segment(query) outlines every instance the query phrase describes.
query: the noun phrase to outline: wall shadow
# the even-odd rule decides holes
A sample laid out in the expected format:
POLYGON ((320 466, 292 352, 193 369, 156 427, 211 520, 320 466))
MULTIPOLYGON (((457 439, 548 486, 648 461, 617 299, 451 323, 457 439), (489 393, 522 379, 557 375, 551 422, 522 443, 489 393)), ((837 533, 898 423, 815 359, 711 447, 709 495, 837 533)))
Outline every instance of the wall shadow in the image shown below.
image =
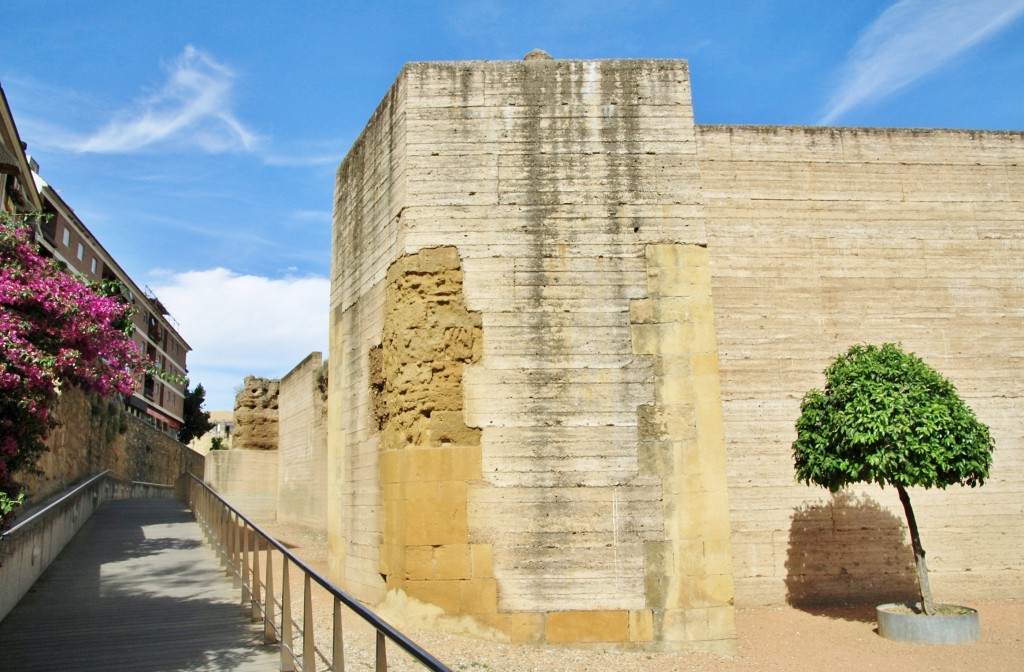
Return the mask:
POLYGON ((874 606, 881 603, 916 600, 918 591, 912 551, 904 520, 888 511, 867 495, 858 496, 844 490, 833 495, 830 502, 799 507, 793 512, 786 563, 787 602, 792 606, 811 613, 849 620, 873 622, 875 618, 874 606))

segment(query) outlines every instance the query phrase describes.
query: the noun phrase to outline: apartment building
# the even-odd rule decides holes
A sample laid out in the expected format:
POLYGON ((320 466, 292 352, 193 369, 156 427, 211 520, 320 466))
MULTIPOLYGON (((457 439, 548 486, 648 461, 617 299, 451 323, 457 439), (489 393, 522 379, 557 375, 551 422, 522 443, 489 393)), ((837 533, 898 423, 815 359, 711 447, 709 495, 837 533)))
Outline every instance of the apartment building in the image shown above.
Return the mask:
MULTIPOLYGON (((116 280, 120 282, 125 300, 134 307, 135 343, 158 370, 183 379, 187 372, 186 357, 191 348, 179 333, 170 313, 148 287, 141 287, 122 269, 59 193, 40 177, 38 165, 26 154, 5 96, 0 87, 0 124, 3 146, 0 150, 0 171, 3 175, 1 198, 6 212, 39 212, 47 215, 40 220, 35 233, 42 252, 66 264, 67 268, 87 281, 116 280)), ((127 401, 131 412, 165 432, 174 433, 183 423, 184 384, 146 373, 139 379, 136 391, 127 401)))

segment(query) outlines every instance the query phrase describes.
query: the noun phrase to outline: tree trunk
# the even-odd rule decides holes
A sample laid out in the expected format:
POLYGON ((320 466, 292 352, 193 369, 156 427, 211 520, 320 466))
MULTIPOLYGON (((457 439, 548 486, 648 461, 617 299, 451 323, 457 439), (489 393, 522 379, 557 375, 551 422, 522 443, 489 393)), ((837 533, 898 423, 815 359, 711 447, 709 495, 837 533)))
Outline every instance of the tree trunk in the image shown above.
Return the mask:
POLYGON ((934 609, 928 576, 928 572, 925 560, 925 552, 921 544, 918 528, 908 493, 901 485, 895 485, 906 515, 914 554, 922 608, 927 615, 933 615, 934 609))

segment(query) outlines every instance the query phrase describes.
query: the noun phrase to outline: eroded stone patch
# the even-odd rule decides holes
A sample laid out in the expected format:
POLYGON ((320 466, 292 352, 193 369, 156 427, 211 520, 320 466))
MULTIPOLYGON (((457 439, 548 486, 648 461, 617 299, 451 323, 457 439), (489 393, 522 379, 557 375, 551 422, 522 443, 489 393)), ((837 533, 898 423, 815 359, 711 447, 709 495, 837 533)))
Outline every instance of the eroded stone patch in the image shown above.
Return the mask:
POLYGON ((380 438, 380 478, 383 490, 384 526, 379 568, 389 596, 399 594, 438 606, 450 615, 480 615, 496 613, 497 597, 489 544, 470 544, 467 517, 467 485, 481 479, 480 429, 466 426, 463 417, 463 374, 465 367, 479 361, 482 351, 482 322, 480 314, 467 311, 463 297, 463 274, 457 249, 444 246, 405 256, 391 267, 387 277, 385 321, 380 345, 369 351, 371 413, 380 438))

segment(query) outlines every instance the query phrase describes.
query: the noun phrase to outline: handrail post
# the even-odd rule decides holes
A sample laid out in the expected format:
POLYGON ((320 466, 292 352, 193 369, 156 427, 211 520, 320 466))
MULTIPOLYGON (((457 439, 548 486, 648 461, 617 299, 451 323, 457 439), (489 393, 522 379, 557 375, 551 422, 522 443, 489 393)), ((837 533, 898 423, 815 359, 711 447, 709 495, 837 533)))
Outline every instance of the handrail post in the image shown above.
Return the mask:
POLYGON ((334 598, 333 621, 333 638, 332 667, 334 672, 344 672, 345 667, 344 656, 344 643, 342 621, 342 602, 336 597, 334 598))
POLYGON ((233 588, 239 588, 241 583, 241 568, 240 563, 241 555, 240 551, 241 541, 240 533, 241 525, 241 520, 237 517, 232 519, 232 566, 233 588))
POLYGON ((219 556, 221 565, 226 567, 227 561, 225 545, 225 527, 226 509, 218 505, 215 510, 216 530, 215 537, 216 535, 219 556))
POLYGON ((274 630, 274 623, 275 619, 274 614, 275 602, 273 578, 273 570, 271 552, 271 545, 268 544, 266 555, 266 568, 264 616, 264 643, 274 643, 278 641, 277 636, 274 630))
POLYGON ((241 562, 242 578, 241 603, 243 607, 247 605, 251 599, 249 562, 250 564, 248 526, 246 522, 242 529, 242 553, 241 562))
POLYGON ((303 672, 316 672, 315 635, 315 631, 313 615, 311 591, 311 579, 308 573, 304 573, 304 594, 303 617, 303 641, 302 668, 303 672))
POLYGON ((253 573, 252 571, 253 585, 251 609, 251 621, 254 622, 258 621, 260 617, 261 601, 260 573, 259 548, 259 539, 254 530, 253 573))
POLYGON ((376 672, 387 672, 386 638, 383 632, 376 630, 376 672))
POLYGON ((294 672, 294 662, 291 605, 291 595, 289 575, 289 560, 282 555, 282 619, 280 652, 282 672, 294 672))

